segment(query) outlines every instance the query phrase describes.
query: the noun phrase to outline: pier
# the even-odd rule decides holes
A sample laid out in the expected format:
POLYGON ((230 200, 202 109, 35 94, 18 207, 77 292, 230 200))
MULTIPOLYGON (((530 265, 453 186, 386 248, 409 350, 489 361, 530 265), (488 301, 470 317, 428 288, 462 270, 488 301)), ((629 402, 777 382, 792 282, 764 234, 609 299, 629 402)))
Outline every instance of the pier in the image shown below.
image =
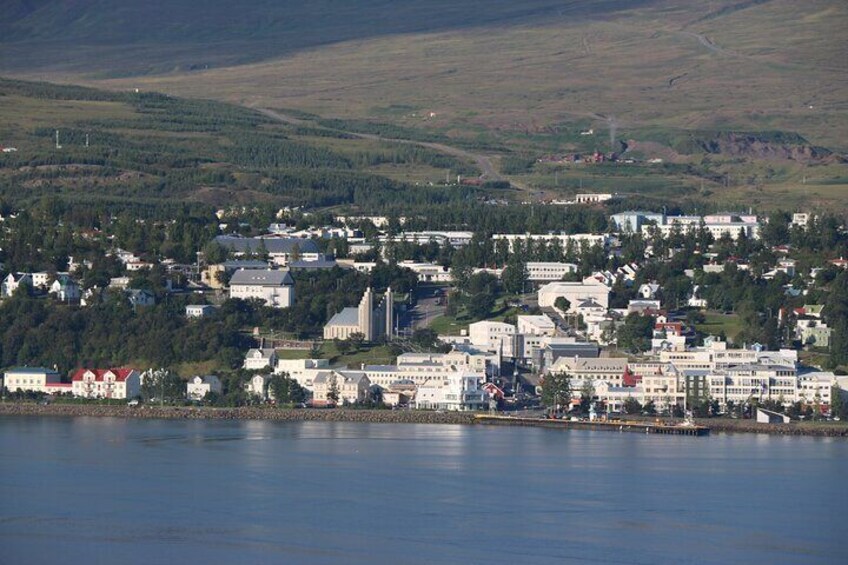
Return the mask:
POLYGON ((574 421, 557 419, 528 418, 492 415, 476 415, 475 419, 477 423, 485 425, 506 425, 542 427, 564 429, 600 430, 604 431, 670 435, 697 436, 707 436, 710 432, 710 428, 698 425, 671 425, 660 423, 633 421, 602 421, 598 420, 592 421, 574 421))

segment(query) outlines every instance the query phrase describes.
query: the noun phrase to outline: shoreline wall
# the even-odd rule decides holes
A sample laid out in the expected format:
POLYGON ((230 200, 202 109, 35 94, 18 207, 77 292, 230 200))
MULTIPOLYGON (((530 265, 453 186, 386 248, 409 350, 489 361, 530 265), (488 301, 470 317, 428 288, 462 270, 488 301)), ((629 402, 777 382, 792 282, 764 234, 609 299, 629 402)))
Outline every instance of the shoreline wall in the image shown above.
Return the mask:
MULTIPOLYGON (((31 403, 0 402, 0 416, 71 417, 105 417, 129 419, 262 420, 290 422, 301 421, 432 424, 466 425, 479 424, 473 412, 443 412, 404 410, 330 409, 281 409, 270 406, 230 408, 155 406, 137 406, 81 404, 58 404, 42 405, 31 403)), ((701 419, 695 423, 709 428, 712 433, 754 433, 775 435, 848 438, 848 425, 843 423, 763 424, 748 420, 701 419)), ((510 423, 508 418, 504 418, 499 425, 534 425, 525 421, 510 423)), ((545 421, 540 419, 539 426, 544 427, 545 421)))

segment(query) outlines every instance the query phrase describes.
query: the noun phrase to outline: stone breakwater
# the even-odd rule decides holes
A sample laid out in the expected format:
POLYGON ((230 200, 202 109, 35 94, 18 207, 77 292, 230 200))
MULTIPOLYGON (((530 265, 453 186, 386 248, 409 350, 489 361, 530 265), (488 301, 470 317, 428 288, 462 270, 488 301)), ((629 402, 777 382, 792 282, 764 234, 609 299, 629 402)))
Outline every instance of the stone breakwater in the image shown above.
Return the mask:
POLYGON ((84 404, 59 404, 43 405, 19 403, 2 403, 0 407, 0 416, 104 417, 131 419, 196 419, 241 420, 307 421, 379 423, 454 424, 475 424, 474 415, 470 413, 393 410, 308 409, 282 409, 271 407, 250 407, 228 408, 194 407, 124 406, 84 404))
POLYGON ((800 423, 794 422, 787 424, 773 424, 759 423, 749 420, 705 419, 698 419, 696 423, 710 428, 713 433, 753 433, 792 436, 837 437, 848 438, 848 425, 841 423, 800 423))
MULTIPOLYGON (((305 409, 280 409, 272 407, 213 408, 209 407, 140 406, 81 404, 43 404, 0 402, 0 416, 108 417, 130 419, 196 419, 241 420, 304 421, 382 423, 448 424, 461 425, 479 424, 474 413, 395 410, 305 409)), ((710 428, 712 433, 752 433, 793 436, 838 437, 848 438, 848 425, 841 423, 820 423, 762 424, 748 420, 704 419, 695 423, 710 428)), ((506 418, 502 425, 511 425, 506 418)))

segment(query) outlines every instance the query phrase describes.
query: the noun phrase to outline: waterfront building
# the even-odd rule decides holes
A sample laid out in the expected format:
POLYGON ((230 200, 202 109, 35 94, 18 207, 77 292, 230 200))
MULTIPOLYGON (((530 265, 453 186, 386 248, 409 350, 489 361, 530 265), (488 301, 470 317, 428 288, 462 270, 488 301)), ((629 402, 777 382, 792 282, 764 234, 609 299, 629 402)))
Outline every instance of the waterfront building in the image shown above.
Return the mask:
POLYGON ((4 374, 4 379, 3 384, 9 392, 36 392, 50 394, 61 388, 63 393, 67 387, 59 387, 55 385, 61 384, 61 377, 57 371, 40 367, 20 367, 7 370, 4 374))
POLYGON ((82 398, 131 399, 140 395, 141 375, 139 371, 129 368, 101 369, 92 369, 80 368, 72 376, 72 391, 74 396, 82 398))
POLYGON ((196 376, 187 382, 186 389, 186 395, 189 400, 198 401, 202 400, 210 393, 221 394, 223 389, 221 381, 217 376, 211 375, 205 376, 196 376))
POLYGON ((422 409, 459 411, 474 410, 482 410, 488 408, 488 393, 481 386, 479 375, 458 372, 447 376, 430 379, 418 387, 415 397, 415 408, 422 409))
POLYGON ((371 383, 365 373, 361 371, 335 370, 319 371, 313 380, 313 406, 324 406, 336 404, 354 404, 362 402, 367 399, 371 383), (334 388, 338 396, 336 403, 330 396, 334 388))

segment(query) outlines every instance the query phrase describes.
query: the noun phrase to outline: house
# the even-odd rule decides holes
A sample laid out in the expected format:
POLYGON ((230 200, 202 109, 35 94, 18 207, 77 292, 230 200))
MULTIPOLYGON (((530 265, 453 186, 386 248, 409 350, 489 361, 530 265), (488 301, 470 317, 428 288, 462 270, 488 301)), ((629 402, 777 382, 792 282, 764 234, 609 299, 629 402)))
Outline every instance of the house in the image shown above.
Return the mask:
POLYGON ((59 274, 50 286, 48 293, 54 295, 56 299, 62 302, 78 302, 81 298, 81 288, 72 278, 65 274, 59 274))
POLYGON ((244 300, 257 299, 263 301, 266 305, 277 308, 288 308, 294 304, 294 281, 289 270, 269 270, 241 270, 234 272, 230 281, 229 295, 231 299, 240 299, 244 300))
POLYGON ((4 279, 0 288, 0 296, 7 298, 12 296, 22 284, 23 285, 31 290, 34 286, 32 274, 28 273, 9 273, 4 279))
POLYGON ((245 390, 249 395, 257 397, 263 401, 267 399, 269 395, 268 385, 270 378, 268 375, 254 375, 245 385, 245 390))
POLYGON ((201 318, 206 317, 214 313, 216 309, 214 305, 187 305, 185 311, 185 316, 188 318, 201 318))
POLYGON ((128 300, 133 307, 134 308, 152 306, 155 304, 155 296, 151 291, 144 289, 126 289, 124 291, 128 300))
POLYGON ((260 370, 268 368, 272 368, 276 365, 277 359, 275 350, 271 348, 256 348, 248 350, 242 367, 247 370, 260 370))
POLYGON ((430 379, 418 388, 415 398, 415 409, 462 411, 473 410, 483 410, 488 408, 489 395, 481 386, 479 375, 457 373, 441 377, 430 379))
POLYGON ((61 383, 61 378, 57 371, 40 367, 20 367, 7 370, 4 375, 4 385, 9 392, 16 392, 18 391, 27 392, 53 393, 49 386, 61 383))
POLYGON ((358 371, 340 371, 331 370, 319 372, 313 380, 313 406, 328 406, 340 404, 356 404, 366 400, 371 384, 364 372, 358 371), (331 399, 334 388, 337 395, 337 400, 331 399))
POLYGON ((131 399, 136 397, 140 394, 141 378, 139 371, 129 368, 101 369, 90 369, 80 368, 72 376, 72 391, 75 396, 82 398, 131 399))
POLYGON ((640 297, 646 300, 651 300, 655 298, 660 289, 660 285, 656 283, 644 283, 638 288, 637 292, 640 297))
POLYGON ((186 397, 190 400, 198 401, 203 399, 210 393, 222 394, 222 384, 219 377, 212 375, 206 376, 196 376, 187 382, 186 389, 186 397))

